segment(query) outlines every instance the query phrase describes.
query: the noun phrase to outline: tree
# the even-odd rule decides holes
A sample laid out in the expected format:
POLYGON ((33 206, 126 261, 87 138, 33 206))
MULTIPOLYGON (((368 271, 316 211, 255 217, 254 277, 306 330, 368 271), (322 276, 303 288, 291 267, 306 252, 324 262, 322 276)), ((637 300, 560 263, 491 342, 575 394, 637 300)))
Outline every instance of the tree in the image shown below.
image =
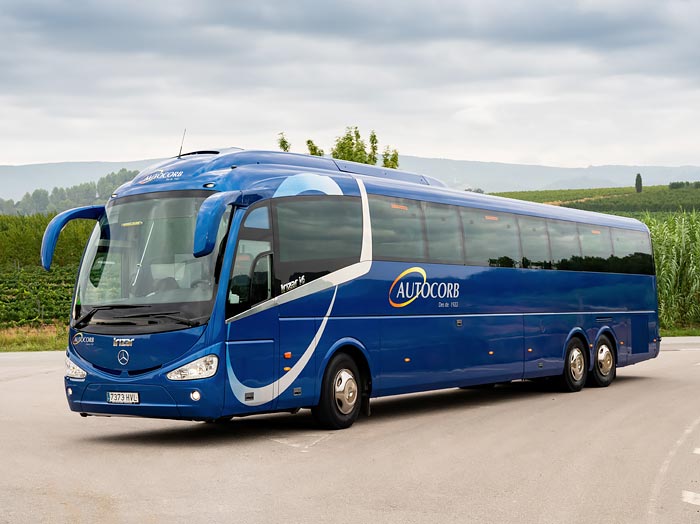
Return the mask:
POLYGON ((388 168, 398 169, 399 165, 399 155, 397 149, 391 149, 387 145, 382 156, 382 166, 388 168))
POLYGON ((374 130, 371 130, 369 139, 370 149, 369 153, 367 157, 367 164, 373 165, 377 165, 378 155, 377 157, 378 151, 378 140, 376 134, 374 130))
POLYGON ((285 152, 289 152, 291 145, 287 140, 284 134, 284 132, 279 132, 281 133, 278 133, 279 138, 278 139, 278 145, 281 150, 285 152))
POLYGON ((637 173, 635 181, 635 188, 637 193, 641 193, 643 188, 642 182, 642 178, 640 173, 637 173))
MULTIPOLYGON (((335 143, 330 153, 332 158, 350 161, 372 165, 376 165, 378 160, 379 142, 375 130, 371 131, 369 137, 369 150, 357 126, 347 126, 343 135, 336 137, 335 143)), ((399 155, 397 150, 386 146, 382 158, 382 167, 398 169, 399 163, 399 155)), ((310 155, 323 156, 325 151, 319 147, 310 139, 305 141, 310 155)), ((283 151, 288 152, 291 146, 285 137, 283 132, 279 133, 278 146, 283 151)))
POLYGON ((324 154, 324 150, 315 145, 315 143, 310 139, 309 138, 306 142, 308 150, 310 155, 315 156, 323 156, 324 154))

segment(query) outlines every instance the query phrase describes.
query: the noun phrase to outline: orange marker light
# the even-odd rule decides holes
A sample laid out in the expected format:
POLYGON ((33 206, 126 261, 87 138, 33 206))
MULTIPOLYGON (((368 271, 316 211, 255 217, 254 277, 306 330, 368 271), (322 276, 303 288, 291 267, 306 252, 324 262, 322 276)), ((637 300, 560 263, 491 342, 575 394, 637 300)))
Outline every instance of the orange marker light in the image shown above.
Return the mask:
POLYGON ((620 344, 623 345, 624 345, 624 341, 620 341, 620 344))
POLYGON ((286 372, 290 371, 291 369, 291 367, 285 367, 282 369, 286 372))
POLYGON ((599 230, 592 230, 591 233, 595 235, 600 235, 601 233, 601 231, 599 230))
POLYGON ((408 363, 411 362, 411 359, 407 357, 405 359, 404 357, 404 362, 408 363))
POLYGON ((485 219, 491 221, 497 221, 500 219, 496 216, 493 216, 488 215, 484 216, 485 219))
POLYGON ((284 356, 285 359, 291 359, 292 357, 292 353, 290 352, 285 352, 283 356, 284 356))
POLYGON ((494 355, 494 351, 489 351, 488 354, 490 355, 494 355))
POLYGON ((533 351, 533 350, 532 348, 528 348, 527 352, 528 351, 530 353, 534 352, 533 351))
POLYGON ((408 211, 408 207, 404 205, 396 204, 391 204, 392 209, 396 209, 404 211, 408 211))

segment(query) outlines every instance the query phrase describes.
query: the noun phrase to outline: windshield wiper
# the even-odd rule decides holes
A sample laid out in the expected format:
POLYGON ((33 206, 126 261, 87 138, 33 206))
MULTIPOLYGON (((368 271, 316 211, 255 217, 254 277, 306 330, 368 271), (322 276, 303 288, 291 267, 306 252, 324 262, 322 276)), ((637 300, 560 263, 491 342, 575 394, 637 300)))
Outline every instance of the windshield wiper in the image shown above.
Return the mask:
MULTIPOLYGON (((116 317, 114 318, 167 318, 186 325, 190 327, 194 327, 200 325, 200 323, 178 315, 181 312, 177 311, 172 311, 170 312, 157 312, 142 314, 133 314, 116 317)), ((199 318, 205 318, 203 317, 196 317, 199 318)))
POLYGON ((153 307, 149 305, 136 305, 118 304, 113 305, 108 305, 98 306, 94 307, 77 319, 73 325, 73 327, 79 329, 84 326, 87 325, 96 312, 103 310, 120 309, 140 308, 145 307, 153 307))

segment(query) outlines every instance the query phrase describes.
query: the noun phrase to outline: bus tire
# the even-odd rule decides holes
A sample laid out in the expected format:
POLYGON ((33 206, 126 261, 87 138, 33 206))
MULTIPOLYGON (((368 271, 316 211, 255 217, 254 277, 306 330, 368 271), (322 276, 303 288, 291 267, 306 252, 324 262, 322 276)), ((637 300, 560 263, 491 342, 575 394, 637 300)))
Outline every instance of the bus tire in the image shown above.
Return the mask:
POLYGON ((596 345, 596 349, 593 356, 594 362, 592 372, 589 376, 588 381, 589 385, 597 387, 606 387, 612 383, 616 376, 616 361, 614 347, 610 340, 607 336, 602 335, 599 339, 596 345))
POLYGON ((559 381, 562 390, 568 392, 577 392, 581 390, 586 382, 587 378, 586 347, 579 338, 573 337, 567 345, 564 363, 564 370, 559 381))
POLYGON ((319 404, 312 409, 313 414, 319 425, 327 429, 344 429, 350 427, 358 418, 362 402, 361 377, 355 361, 348 355, 344 353, 339 353, 334 356, 329 363, 324 374, 319 404))

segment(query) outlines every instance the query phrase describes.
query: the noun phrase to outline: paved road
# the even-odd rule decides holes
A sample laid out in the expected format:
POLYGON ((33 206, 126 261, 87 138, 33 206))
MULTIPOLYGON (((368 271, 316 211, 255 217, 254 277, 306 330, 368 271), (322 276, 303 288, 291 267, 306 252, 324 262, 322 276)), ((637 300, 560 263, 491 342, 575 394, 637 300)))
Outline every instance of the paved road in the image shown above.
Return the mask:
POLYGON ((700 339, 668 340, 659 359, 620 370, 617 381, 608 389, 587 389, 574 395, 548 391, 528 383, 516 383, 490 391, 452 390, 374 401, 373 415, 345 431, 327 432, 313 428, 309 414, 263 416, 237 420, 225 425, 123 418, 82 418, 68 411, 62 390, 62 353, 0 354, 0 522, 325 522, 373 522, 666 523, 700 523, 700 389, 700 339))

